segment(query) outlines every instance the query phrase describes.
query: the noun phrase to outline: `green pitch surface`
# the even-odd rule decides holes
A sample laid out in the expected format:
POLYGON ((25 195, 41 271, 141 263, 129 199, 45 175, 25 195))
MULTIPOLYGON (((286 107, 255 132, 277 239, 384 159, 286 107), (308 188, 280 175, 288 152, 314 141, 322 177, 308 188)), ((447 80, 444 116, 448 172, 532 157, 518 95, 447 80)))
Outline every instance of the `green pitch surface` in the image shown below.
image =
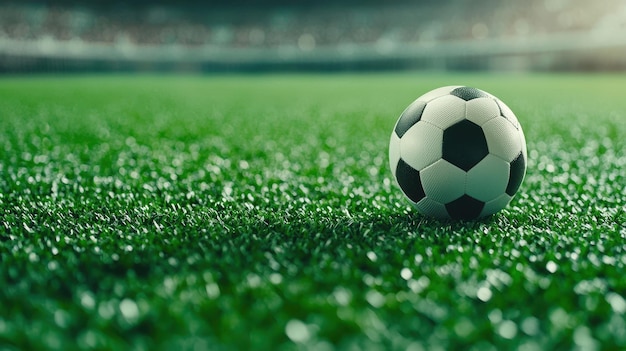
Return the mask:
POLYGON ((487 350, 626 349, 626 103, 623 76, 547 76, 429 75, 411 74, 384 75, 163 77, 124 76, 0 78, 0 350, 176 350, 231 349, 282 350, 383 349, 416 350, 464 349, 487 350), (387 141, 397 117, 414 98, 435 87, 453 84, 475 86, 497 95, 515 111, 524 128, 528 144, 528 173, 519 193, 506 209, 490 218, 474 222, 439 222, 421 217, 411 209, 392 180, 387 161, 387 141))

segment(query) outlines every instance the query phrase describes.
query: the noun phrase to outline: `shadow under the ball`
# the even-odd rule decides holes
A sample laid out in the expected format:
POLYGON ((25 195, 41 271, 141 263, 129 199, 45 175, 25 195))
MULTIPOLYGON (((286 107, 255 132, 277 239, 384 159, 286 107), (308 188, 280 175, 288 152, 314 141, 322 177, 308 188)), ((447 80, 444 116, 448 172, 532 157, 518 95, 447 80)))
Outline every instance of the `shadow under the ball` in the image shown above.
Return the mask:
POLYGON ((421 238, 429 242, 434 243, 439 238, 450 244, 457 243, 467 243, 469 237, 472 240, 477 241, 479 235, 487 235, 494 232, 509 233, 515 231, 521 226, 523 222, 528 220, 531 214, 517 214, 513 216, 503 211, 485 217, 468 220, 439 219, 425 216, 415 211, 416 212, 397 212, 387 217, 387 220, 383 219, 373 219, 370 224, 392 236, 421 238))

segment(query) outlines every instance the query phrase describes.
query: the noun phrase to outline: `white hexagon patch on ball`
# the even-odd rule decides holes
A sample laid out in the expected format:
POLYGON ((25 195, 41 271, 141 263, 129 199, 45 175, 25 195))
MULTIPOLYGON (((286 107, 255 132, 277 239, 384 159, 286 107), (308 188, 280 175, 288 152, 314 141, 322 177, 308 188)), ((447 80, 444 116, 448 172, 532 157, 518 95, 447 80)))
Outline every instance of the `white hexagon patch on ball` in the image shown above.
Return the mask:
POLYGON ((525 175, 527 154, 524 134, 518 120, 509 107, 496 97, 479 89, 461 86, 449 86, 433 90, 416 99, 400 116, 392 132, 389 149, 389 163, 395 179, 402 191, 418 211, 424 215, 437 218, 470 220, 488 216, 499 211, 509 203, 519 188, 525 175))

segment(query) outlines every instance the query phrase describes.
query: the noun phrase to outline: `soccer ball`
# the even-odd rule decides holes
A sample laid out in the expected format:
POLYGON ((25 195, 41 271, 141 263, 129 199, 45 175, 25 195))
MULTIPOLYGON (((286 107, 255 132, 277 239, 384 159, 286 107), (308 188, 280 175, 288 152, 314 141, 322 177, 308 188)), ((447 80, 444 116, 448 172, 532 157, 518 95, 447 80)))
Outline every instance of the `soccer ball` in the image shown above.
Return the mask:
POLYGON ((389 149, 389 158, 391 170, 399 186, 408 199, 419 212, 427 216, 444 219, 474 219, 488 216, 502 209, 509 203, 521 184, 525 174, 527 155, 525 138, 521 126, 511 109, 496 97, 479 89, 462 86, 447 86, 430 91, 411 103, 400 116, 391 135, 389 149))

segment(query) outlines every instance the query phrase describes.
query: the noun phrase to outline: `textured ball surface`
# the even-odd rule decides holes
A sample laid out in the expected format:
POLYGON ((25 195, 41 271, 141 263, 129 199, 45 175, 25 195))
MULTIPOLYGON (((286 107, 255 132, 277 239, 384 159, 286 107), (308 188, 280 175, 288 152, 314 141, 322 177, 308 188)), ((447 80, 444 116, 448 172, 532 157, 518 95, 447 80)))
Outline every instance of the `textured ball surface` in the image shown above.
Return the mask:
POLYGON ((391 170, 399 186, 408 199, 420 213, 433 217, 447 219, 474 219, 490 215, 502 209, 510 202, 522 183, 526 170, 527 155, 525 138, 520 124, 512 110, 496 97, 479 89, 461 86, 448 86, 433 90, 423 95, 408 106, 398 119, 390 138, 389 157, 391 170))

